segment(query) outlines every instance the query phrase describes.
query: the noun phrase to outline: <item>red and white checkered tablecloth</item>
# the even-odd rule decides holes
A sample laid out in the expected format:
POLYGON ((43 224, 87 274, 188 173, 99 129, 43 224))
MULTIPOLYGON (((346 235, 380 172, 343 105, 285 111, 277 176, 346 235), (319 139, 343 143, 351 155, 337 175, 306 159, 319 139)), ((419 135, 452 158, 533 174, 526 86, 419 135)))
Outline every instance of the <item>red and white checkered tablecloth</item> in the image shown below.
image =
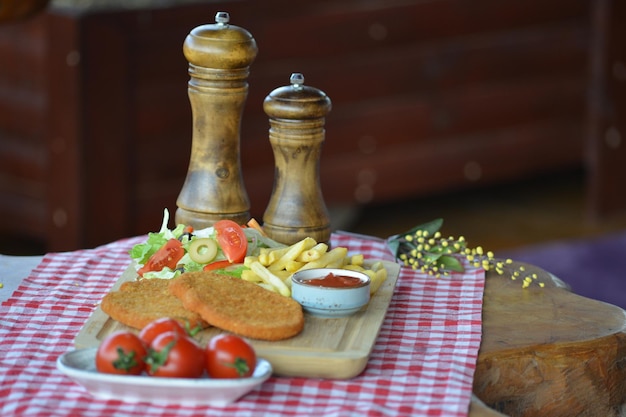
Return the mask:
MULTIPOLYGON (((61 416, 69 415, 84 416, 120 415, 127 416, 186 416, 209 415, 264 416, 467 416, 476 361, 481 338, 481 316, 484 276, 483 270, 473 270, 463 275, 437 279, 402 268, 394 296, 367 367, 361 375, 350 380, 272 377, 265 383, 235 403, 225 407, 164 405, 97 400, 56 369, 56 358, 73 347, 74 338, 103 296, 129 265, 128 249, 146 237, 136 237, 115 242, 95 249, 47 254, 11 297, 0 306, 0 416, 61 416)), ((340 233, 332 236, 332 246, 347 246, 352 253, 363 253, 367 258, 393 260, 383 240, 340 233)))

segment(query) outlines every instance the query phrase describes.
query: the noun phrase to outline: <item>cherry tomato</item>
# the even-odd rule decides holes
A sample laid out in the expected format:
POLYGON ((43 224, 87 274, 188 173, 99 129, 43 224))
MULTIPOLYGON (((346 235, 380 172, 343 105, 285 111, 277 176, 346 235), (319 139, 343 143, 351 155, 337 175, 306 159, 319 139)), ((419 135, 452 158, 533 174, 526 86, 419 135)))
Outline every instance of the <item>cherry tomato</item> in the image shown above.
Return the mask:
POLYGON ((222 261, 218 261, 205 265, 203 269, 205 271, 209 271, 226 268, 227 267, 231 265, 231 262, 227 260, 220 260, 222 261))
POLYGON ((187 336, 188 334, 184 326, 176 320, 172 318, 164 317, 153 321, 146 325, 139 333, 139 337, 146 346, 149 346, 159 334, 164 333, 169 331, 173 331, 180 335, 187 336))
POLYGON ((151 344, 146 362, 146 367, 149 374, 157 377, 170 377, 199 378, 204 372, 204 354, 203 350, 197 342, 190 337, 178 334, 174 331, 170 331, 161 334, 156 337, 151 344))
POLYGON ((248 242, 242 227, 232 220, 219 220, 214 225, 217 235, 217 240, 228 261, 232 263, 242 263, 246 254, 248 242))
POLYGON ((100 345, 97 350, 96 357, 96 367, 99 372, 114 374, 139 375, 145 370, 145 364, 144 359, 146 355, 146 347, 136 334, 128 331, 119 331, 109 335, 100 345))
POLYGON ((145 272, 160 271, 165 267, 172 269, 175 269, 179 260, 184 256, 184 250, 181 242, 177 239, 172 238, 165 243, 162 247, 149 258, 145 265, 140 268, 138 273, 141 277, 145 272))
POLYGON ((207 345, 205 352, 206 369, 210 377, 215 378, 239 378, 248 377, 252 375, 256 367, 256 354, 252 346, 245 340, 235 335, 227 334, 220 334, 212 338, 207 345))

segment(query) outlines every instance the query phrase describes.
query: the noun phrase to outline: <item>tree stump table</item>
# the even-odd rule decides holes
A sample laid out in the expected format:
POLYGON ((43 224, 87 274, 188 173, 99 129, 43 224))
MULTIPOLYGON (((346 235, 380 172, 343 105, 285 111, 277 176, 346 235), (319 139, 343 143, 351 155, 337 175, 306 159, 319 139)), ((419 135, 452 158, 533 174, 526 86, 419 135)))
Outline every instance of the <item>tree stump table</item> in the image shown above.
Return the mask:
POLYGON ((600 416, 605 417, 626 415, 626 312, 621 308, 574 294, 561 280, 544 271, 531 265, 523 265, 529 273, 536 273, 538 277, 529 288, 522 288, 520 279, 511 281, 510 276, 488 273, 485 286, 483 312, 483 335, 478 357, 473 389, 474 394, 469 413, 471 417, 503 416, 544 417, 600 416), (538 286, 541 281, 545 287, 538 286))

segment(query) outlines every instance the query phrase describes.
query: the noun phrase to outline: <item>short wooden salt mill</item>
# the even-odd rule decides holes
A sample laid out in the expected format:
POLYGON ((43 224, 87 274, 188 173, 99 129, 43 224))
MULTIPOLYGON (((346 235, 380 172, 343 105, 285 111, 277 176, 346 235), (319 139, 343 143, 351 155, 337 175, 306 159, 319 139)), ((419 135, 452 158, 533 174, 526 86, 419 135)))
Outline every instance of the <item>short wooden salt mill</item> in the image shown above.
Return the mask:
POLYGON ((304 76, 299 73, 293 73, 290 79, 291 85, 277 88, 267 96, 264 102, 264 110, 270 119, 269 139, 273 150, 275 161, 275 176, 272 194, 263 218, 263 227, 267 234, 275 240, 287 244, 292 244, 306 237, 311 237, 320 242, 328 242, 331 233, 329 216, 323 197, 319 180, 321 147, 325 137, 325 117, 331 109, 331 101, 325 93, 315 88, 304 85, 304 76))
POLYGON ((257 55, 257 45, 250 33, 242 28, 229 24, 229 13, 217 12, 215 24, 201 25, 191 30, 183 45, 183 52, 189 63, 190 80, 188 84, 188 94, 192 109, 193 125, 191 156, 186 179, 177 201, 176 223, 190 225, 197 229, 209 226, 221 219, 230 219, 244 225, 249 219, 250 203, 243 181, 240 159, 240 130, 242 114, 248 91, 249 67, 257 55))

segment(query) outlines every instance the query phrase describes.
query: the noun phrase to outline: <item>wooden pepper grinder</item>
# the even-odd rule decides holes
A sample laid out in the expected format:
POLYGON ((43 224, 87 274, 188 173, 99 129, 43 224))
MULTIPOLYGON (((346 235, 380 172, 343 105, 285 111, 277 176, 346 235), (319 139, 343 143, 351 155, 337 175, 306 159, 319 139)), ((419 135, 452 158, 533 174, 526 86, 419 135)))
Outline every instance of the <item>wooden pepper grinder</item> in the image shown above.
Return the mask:
POLYGON ((184 54, 189 63, 190 80, 188 84, 188 94, 192 109, 193 126, 191 156, 186 180, 177 200, 176 223, 190 225, 197 229, 210 226, 220 219, 229 219, 244 225, 249 219, 250 203, 243 181, 240 159, 240 133, 241 119, 248 90, 249 67, 255 58, 258 50, 254 38, 245 29, 229 24, 229 13, 217 12, 215 24, 202 25, 193 29, 186 38, 183 47, 184 54))
POLYGON ((306 237, 311 237, 320 242, 328 242, 330 238, 330 221, 328 212, 323 199, 319 179, 319 171, 321 147, 325 137, 324 125, 326 116, 331 108, 331 101, 325 93, 315 88, 304 85, 303 74, 293 73, 290 79, 291 85, 278 88, 271 92, 264 101, 264 110, 270 119, 269 139, 273 150, 275 161, 275 176, 272 194, 263 218, 263 227, 268 235, 275 240, 287 244, 292 244, 306 237))

